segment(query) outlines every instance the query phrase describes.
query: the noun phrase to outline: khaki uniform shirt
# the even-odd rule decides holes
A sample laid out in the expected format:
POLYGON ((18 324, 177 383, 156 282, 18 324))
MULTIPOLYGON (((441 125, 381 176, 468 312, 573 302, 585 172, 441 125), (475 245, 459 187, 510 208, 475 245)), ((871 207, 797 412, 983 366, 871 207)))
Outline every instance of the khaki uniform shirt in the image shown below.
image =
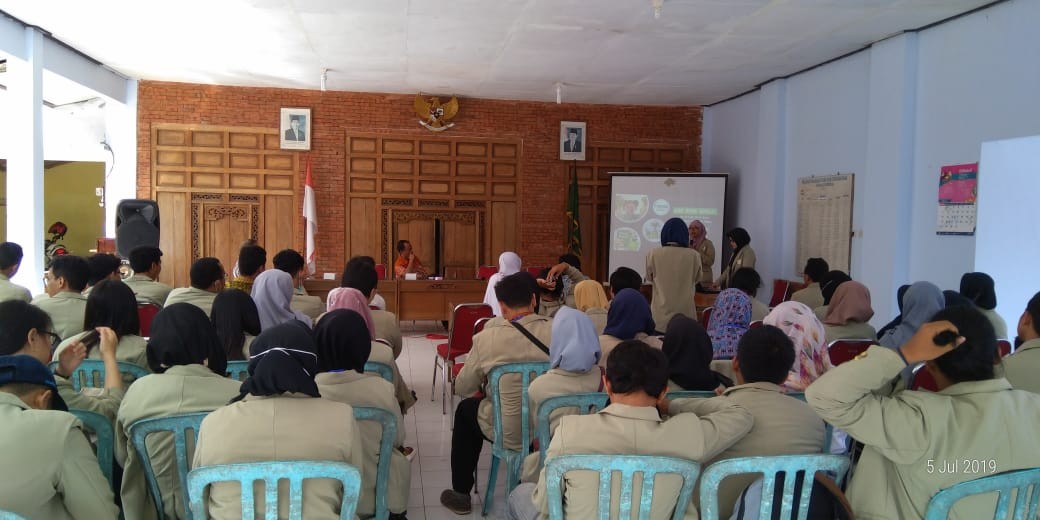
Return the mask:
POLYGON ((155 280, 143 274, 136 274, 123 281, 125 284, 130 287, 136 296, 139 302, 151 303, 160 306, 164 305, 172 289, 171 287, 155 280))
MULTIPOLYGON (((599 338, 601 350, 601 355, 598 365, 606 369, 607 359, 612 350, 624 340, 608 334, 601 334, 599 338)), ((662 349, 663 345, 662 340, 656 336, 650 336, 644 333, 640 332, 632 339, 641 341, 655 348, 662 349)))
POLYGON ((843 325, 832 325, 824 324, 825 335, 825 339, 828 344, 833 341, 843 339, 863 339, 876 340, 876 330, 868 323, 850 321, 843 325))
MULTIPOLYGON (((390 412, 394 415, 397 425, 397 435, 393 444, 395 448, 403 445, 405 438, 405 430, 400 408, 395 397, 393 385, 375 374, 361 374, 351 371, 318 373, 315 378, 321 396, 326 399, 354 406, 379 408, 390 412)), ((375 514, 375 492, 382 427, 371 421, 358 421, 364 456, 364 464, 362 468, 362 486, 357 512, 359 516, 370 517, 375 514)), ((411 464, 400 450, 394 449, 391 456, 387 502, 391 513, 402 513, 407 509, 409 496, 411 464)))
MULTIPOLYGON (((344 462, 362 469, 364 462, 363 446, 358 426, 351 406, 329 400, 297 394, 286 394, 264 397, 248 395, 243 400, 215 410, 202 423, 191 467, 247 462, 309 460, 344 462)), ((303 516, 309 520, 338 519, 342 497, 338 483, 313 479, 303 483, 303 516)), ((240 488, 237 483, 219 483, 211 487, 207 507, 211 518, 241 518, 240 488)), ((279 518, 288 518, 288 499, 280 498, 279 503, 279 518)), ((259 512, 264 509, 263 493, 257 485, 255 494, 259 512)), ((288 495, 288 482, 282 481, 279 487, 279 497, 288 495)))
MULTIPOLYGON (((490 370, 502 364, 520 362, 548 361, 548 355, 507 322, 497 326, 487 327, 473 338, 473 347, 456 379, 456 395, 468 396, 483 388, 490 370)), ((521 375, 505 375, 500 382, 500 397, 502 402, 504 443, 507 449, 520 450, 521 390, 520 385, 521 375)), ((552 318, 530 313, 517 322, 548 347, 551 341, 552 318)), ((492 416, 492 402, 489 396, 481 401, 478 413, 478 421, 485 436, 489 439, 494 439, 492 416)))
POLYGON ((94 388, 83 388, 78 393, 74 388, 71 381, 55 374, 55 378, 59 394, 70 409, 85 410, 101 414, 114 421, 121 402, 125 394, 125 388, 112 389, 94 388))
POLYGON ((6 275, 0 274, 0 302, 11 300, 20 300, 30 302, 32 299, 30 291, 26 288, 13 283, 6 275))
POLYGON ((607 323, 608 314, 608 310, 604 308, 590 308, 585 311, 585 313, 592 321, 597 334, 602 335, 607 323))
MULTIPOLYGON (((143 337, 135 335, 127 335, 120 338, 116 350, 116 357, 117 361, 130 363, 150 371, 146 352, 147 342, 143 337)), ((87 332, 82 332, 62 341, 56 349, 52 361, 58 361, 61 353, 72 343, 79 340, 85 336, 87 332)), ((101 359, 101 353, 99 345, 95 345, 90 351, 88 355, 88 359, 101 359)), ((132 377, 128 383, 133 381, 132 377)))
MULTIPOLYGON (((138 420, 201 412, 209 412, 222 406, 239 394, 240 383, 216 374, 203 365, 172 366, 162 374, 149 375, 137 381, 128 389, 118 412, 115 431, 116 459, 124 468, 121 493, 124 512, 127 518, 152 519, 156 517, 155 506, 148 491, 142 462, 129 439, 129 428, 138 420)), ((171 435, 157 434, 148 438, 149 455, 162 495, 166 518, 187 518, 181 504, 186 491, 179 489, 174 448, 171 435)), ((187 456, 191 457, 191 442, 187 456)))
POLYGON ((313 324, 319 317, 326 312, 326 307, 320 298, 316 296, 300 295, 294 294, 290 302, 290 309, 303 313, 310 318, 313 324))
POLYGON ((806 287, 792 294, 790 300, 802 303, 812 309, 824 306, 824 300, 819 283, 813 282, 806 287))
POLYGON ((756 255, 750 245, 746 245, 738 252, 731 265, 727 264, 720 275, 716 282, 724 287, 728 287, 730 278, 734 272, 744 267, 755 268, 756 262, 756 255), (732 264, 732 271, 730 268, 732 264))
MULTIPOLYGON (((961 482, 996 473, 1040 466, 1040 451, 1035 448, 1035 433, 1040 429, 1040 395, 1014 389, 1004 378, 954 384, 940 392, 904 391, 888 396, 878 393, 907 367, 894 350, 874 345, 861 357, 831 369, 808 387, 806 394, 810 406, 825 420, 866 445, 846 494, 858 519, 909 519, 922 517, 929 501, 936 492, 961 482)), ((996 501, 994 494, 987 498, 957 502, 950 519, 974 519, 992 517, 996 501)))
POLYGON ((32 300, 32 304, 45 311, 51 318, 55 332, 64 340, 84 331, 84 317, 87 298, 77 292, 63 291, 52 297, 45 294, 40 295, 32 300))
POLYGON ((371 341, 371 351, 368 361, 381 363, 391 367, 393 374, 395 394, 401 410, 405 411, 413 406, 416 400, 411 391, 401 376, 400 371, 393 354, 392 348, 380 341, 371 341))
POLYGON ((168 307, 176 303, 188 303, 196 306, 203 310, 206 316, 210 316, 214 299, 217 294, 193 287, 187 287, 185 288, 178 288, 172 289, 163 306, 168 307))
POLYGON ((375 331, 375 338, 382 339, 389 341, 391 345, 395 359, 400 356, 403 348, 403 339, 398 319, 395 314, 384 310, 378 310, 372 309, 371 314, 375 331))
MULTIPOLYGON (((530 399, 530 425, 533 438, 537 435, 537 419, 538 409, 545 400, 555 396, 602 391, 602 371, 595 365, 589 372, 583 373, 572 372, 557 368, 552 369, 532 381, 528 391, 530 399)), ((541 468, 540 461, 540 453, 536 451, 528 455, 524 460, 522 473, 522 482, 536 482, 541 468)), ((571 407, 556 409, 550 416, 550 433, 554 430, 563 416, 568 415, 579 414, 578 408, 571 407)))
POLYGON ((657 329, 663 331, 672 317, 678 313, 696 319, 696 311, 694 301, 695 286, 701 280, 701 259, 699 253, 693 249, 669 246, 656 248, 648 253, 646 259, 646 279, 653 284, 651 304, 651 312, 657 329))
MULTIPOLYGON (((669 456, 704 463, 742 438, 752 427, 755 419, 749 412, 728 400, 700 399, 687 407, 695 413, 683 413, 662 421, 656 408, 613 404, 596 414, 579 416, 566 416, 561 419, 547 451, 547 460, 565 454, 609 454, 669 456)), ((564 475, 564 512, 566 518, 595 518, 598 504, 598 475, 581 472, 564 475)), ((682 482, 678 476, 668 475, 657 478, 649 518, 671 518, 682 482)), ((544 519, 548 514, 545 472, 543 468, 532 498, 544 519)), ((685 519, 698 519, 697 507, 692 501, 685 505, 685 519)), ((620 479, 613 479, 612 496, 620 495, 620 479)), ((639 497, 641 485, 633 490, 633 497, 639 497)), ((612 511, 612 518, 618 515, 612 511)))
POLYGON ((977 308, 990 322, 993 326, 997 339, 1008 339, 1008 328, 1004 319, 994 310, 989 310, 978 307, 977 308))
POLYGON ((559 310, 564 304, 564 302, 559 300, 547 300, 543 299, 539 301, 538 314, 546 317, 553 318, 559 310))
POLYGON ((751 321, 762 321, 768 315, 770 311, 769 307, 756 298, 754 297, 750 297, 752 308, 751 321))
POLYGON ((698 281, 703 285, 710 285, 713 281, 712 271, 715 260, 715 248, 711 240, 705 238, 701 245, 693 249, 699 253, 701 258, 701 275, 698 281))
POLYGON ((16 396, 5 392, 0 392, 0 443, 5 448, 0 461, 0 474, 5 475, 0 481, 0 509, 12 512, 28 519, 62 520, 67 519, 116 519, 119 513, 109 484, 101 472, 97 459, 82 429, 82 422, 66 412, 32 409, 16 396))
POLYGON ((1040 339, 1035 339, 1026 342, 1016 349, 1015 353, 1004 358, 1002 363, 1005 377, 1014 389, 1029 391, 1035 393, 1040 393, 1040 354, 1040 339))
MULTIPOLYGON (((564 294, 564 304, 575 309, 576 306, 574 294, 574 289, 577 284, 581 282, 590 279, 574 266, 569 266, 562 275, 569 278, 570 282, 565 289, 564 294)), ((562 283, 559 279, 557 283, 562 283)))

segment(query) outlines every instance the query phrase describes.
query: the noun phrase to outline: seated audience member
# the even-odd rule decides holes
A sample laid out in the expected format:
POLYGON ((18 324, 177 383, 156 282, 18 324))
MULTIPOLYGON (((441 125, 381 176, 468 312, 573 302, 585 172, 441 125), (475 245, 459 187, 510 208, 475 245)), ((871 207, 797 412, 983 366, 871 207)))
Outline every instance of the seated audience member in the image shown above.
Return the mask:
POLYGON ((399 240, 396 245, 398 256, 394 264, 394 270, 395 278, 401 280, 407 279, 407 274, 414 274, 417 279, 426 279, 429 275, 418 256, 414 252, 413 248, 410 242, 406 240, 399 240))
POLYGON ((204 257, 193 262, 189 271, 190 287, 173 289, 163 306, 168 306, 178 303, 189 303, 198 307, 208 316, 212 309, 213 301, 218 293, 224 290, 226 275, 219 259, 211 257, 204 257))
POLYGON ((260 334, 262 328, 258 310, 254 301, 249 294, 237 289, 226 289, 217 295, 214 301, 211 313, 211 320, 224 351, 228 361, 235 361, 248 360, 250 346, 255 337, 260 334))
POLYGON ((645 257, 646 280, 652 283, 652 297, 650 303, 654 322, 663 329, 674 315, 683 314, 691 317, 695 316, 694 293, 697 285, 701 278, 701 258, 697 251, 689 248, 689 237, 687 225, 681 218, 672 217, 665 222, 660 232, 660 240, 661 246, 650 250, 645 257))
POLYGON ((85 259, 77 256, 65 255, 54 258, 44 276, 46 293, 33 298, 32 303, 49 314, 54 325, 54 330, 63 340, 84 331, 84 314, 86 306, 86 297, 81 294, 85 287, 89 274, 89 267, 85 259))
MULTIPOLYGON (((787 395, 782 387, 789 378, 788 367, 795 363, 795 347, 785 332, 773 326, 767 325, 747 332, 741 339, 732 363, 737 385, 725 390, 720 399, 739 405, 754 416, 754 425, 748 434, 713 459, 704 463, 703 468, 721 460, 743 457, 822 453, 826 437, 825 424, 807 404, 800 400, 787 395)), ((760 476, 746 475, 724 480, 719 488, 720 518, 730 518, 732 508, 742 490, 760 476)), ((686 411, 686 405, 694 401, 684 399, 672 401, 669 412, 674 414, 686 411)))
POLYGON ((157 281, 162 269, 162 253, 159 248, 150 246, 141 246, 131 250, 129 258, 130 266, 134 274, 125 280, 126 285, 131 288, 139 302, 150 303, 162 307, 173 288, 157 281))
POLYGON ((934 284, 922 281, 912 284, 903 297, 903 309, 900 323, 879 339, 878 344, 895 350, 911 338, 920 326, 929 320, 934 315, 945 307, 945 301, 942 291, 934 284))
MULTIPOLYGON (((54 370, 59 396, 73 408, 95 412, 114 419, 121 400, 124 395, 123 382, 119 372, 116 357, 118 342, 115 332, 105 328, 99 328, 100 339, 97 347, 106 370, 103 388, 84 389, 84 393, 75 392, 70 379, 87 355, 87 348, 75 340, 57 356, 58 365, 54 370)), ((42 310, 21 300, 0 301, 0 355, 28 355, 43 363, 50 363, 53 351, 60 339, 51 329, 50 317, 42 310)))
MULTIPOLYGON (((240 250, 248 246, 255 246, 260 245, 258 241, 252 238, 244 240, 239 247, 240 250)), ((233 268, 231 275, 233 279, 238 278, 241 274, 240 267, 236 259, 236 262, 233 268)))
POLYGON ((707 238, 707 231, 705 226, 701 220, 694 220, 688 225, 689 241, 689 247, 697 251, 700 256, 701 262, 701 275, 698 281, 701 288, 705 288, 712 285, 714 278, 712 272, 715 261, 715 247, 712 241, 707 238))
POLYGON ((305 314, 290 307, 293 296, 293 281, 291 275, 276 269, 263 272, 256 278, 252 288, 252 297, 255 303, 259 314, 262 331, 287 321, 297 320, 309 327, 312 327, 312 319, 305 314))
MULTIPOLYGON (((470 494, 474 483, 474 473, 485 440, 494 439, 491 396, 468 397, 483 389, 488 374, 493 368, 506 363, 541 361, 548 361, 552 332, 552 319, 535 313, 536 292, 527 273, 515 273, 501 279, 495 287, 499 305, 506 324, 486 328, 473 337, 473 346, 462 369, 456 379, 456 394, 466 396, 458 405, 455 412, 451 454, 452 488, 443 491, 440 498, 441 504, 458 514, 467 514, 472 510, 470 494), (520 330, 525 330, 539 341, 537 345, 520 330)), ((521 392, 519 375, 504 376, 500 385, 503 420, 504 445, 507 449, 520 450, 520 421, 529 419, 520 416, 521 392)))
POLYGON ((871 304, 870 290, 864 285, 855 281, 849 281, 840 285, 833 294, 827 313, 823 322, 825 331, 826 343, 841 339, 876 339, 876 333, 874 329, 869 323, 874 314, 871 304))
POLYGON ((960 283, 960 294, 974 303, 978 308, 990 321, 998 338, 1005 339, 1009 338, 1007 324, 1001 316, 996 313, 997 299, 995 291, 995 282, 988 274, 980 272, 973 272, 963 274, 960 283))
POLYGON ((754 251, 750 246, 751 239, 749 234, 745 229, 737 227, 726 233, 726 237, 729 241, 729 245, 732 250, 729 260, 725 268, 716 280, 716 285, 724 289, 729 287, 730 278, 739 268, 754 268, 756 264, 756 256, 754 251))
POLYGON ((833 270, 826 273, 820 281, 821 294, 823 298, 823 305, 818 307, 814 308, 814 313, 822 322, 826 317, 831 299, 839 286, 844 283, 852 280, 849 275, 841 271, 833 270))
MULTIPOLYGON (((226 377, 226 361, 223 348, 207 316, 196 306, 180 302, 165 308, 155 316, 147 346, 148 362, 153 373, 134 382, 128 389, 118 412, 115 435, 116 459, 124 469, 121 491, 123 509, 127 518, 155 518, 155 506, 147 488, 143 463, 129 439, 130 428, 139 420, 211 411, 221 407, 238 394, 240 382, 226 377)), ((180 489, 176 468, 176 457, 172 437, 157 435, 149 440, 149 458, 159 483, 166 518, 188 518, 181 505, 187 490, 180 489)))
POLYGON ((522 265, 522 260, 515 252, 508 251, 500 254, 498 261, 498 271, 490 276, 488 280, 483 303, 491 307, 495 316, 499 318, 502 314, 495 291, 495 286, 504 278, 521 271, 522 265))
POLYGON ((976 307, 973 301, 967 298, 958 292, 953 290, 942 290, 945 307, 967 306, 972 307, 976 307))
POLYGON ((543 268, 540 272, 537 281, 541 289, 539 296, 540 299, 537 313, 551 318, 555 316, 559 309, 564 306, 563 284, 550 281, 551 272, 549 268, 543 268))
POLYGON ((878 338, 882 337, 890 330, 901 323, 903 308, 903 299, 910 286, 909 284, 904 284, 897 289, 896 297, 897 307, 899 312, 894 319, 878 330, 877 335, 878 338))
POLYGON ((622 290, 628 288, 640 293, 643 281, 638 272, 630 268, 622 266, 609 276, 610 295, 612 299, 622 290))
POLYGON ((574 293, 576 309, 586 314, 594 324, 597 335, 602 334, 607 323, 609 302, 605 292, 601 283, 593 280, 584 280, 575 285, 574 293))
POLYGON ((820 287, 820 282, 829 270, 829 264, 822 258, 808 258, 803 269, 803 281, 806 285, 806 287, 792 294, 790 300, 800 302, 813 309, 824 305, 822 293, 820 287))
POLYGON ((0 458, 0 470, 5 476, 0 483, 0 510, 17 514, 20 518, 61 519, 115 519, 120 516, 109 483, 101 472, 95 455, 87 439, 81 422, 74 416, 65 412, 68 408, 60 396, 54 378, 46 366, 32 356, 0 356, 0 431, 0 441, 5 447, 4 456, 0 458))
POLYGON ((762 287, 762 281, 760 276, 754 269, 748 268, 741 268, 736 271, 731 278, 729 288, 739 289, 749 296, 752 307, 751 321, 759 321, 763 320, 770 310, 768 306, 763 303, 756 298, 758 290, 762 287))
POLYGON ((662 350, 668 360, 669 374, 668 391, 686 390, 691 391, 713 391, 720 387, 730 387, 734 382, 727 377, 711 370, 710 366, 713 359, 713 349, 711 340, 704 328, 694 319, 681 315, 675 315, 668 324, 663 340, 662 350))
POLYGON ((238 272, 234 277, 227 285, 228 288, 240 290, 247 294, 251 294, 255 279, 260 273, 264 271, 267 259, 267 254, 265 249, 257 245, 248 245, 241 247, 236 264, 238 272))
POLYGON ((1018 322, 1015 354, 1003 358, 1003 366, 1006 378, 1014 388, 1033 392, 1040 393, 1040 380, 1037 376, 1040 368, 1040 293, 1036 293, 1029 301, 1018 322))
MULTIPOLYGON (((865 445, 846 494, 858 518, 922 518, 930 499, 940 490, 985 474, 1040 467, 1040 450, 1035 449, 1035 433, 1040 427, 1040 395, 1013 389, 1006 379, 994 377, 994 361, 997 351, 995 334, 989 321, 973 307, 952 307, 931 316, 931 322, 919 325, 913 335, 894 349, 871 347, 864 356, 834 368, 810 386, 806 393, 809 405, 825 420, 865 445), (940 392, 904 391, 888 396, 883 393, 889 382, 908 366, 923 362, 935 380, 940 392), (939 333, 952 332, 956 340, 944 345, 935 345, 939 333), (987 469, 978 471, 962 468, 964 461, 980 461, 987 469)), ((959 501, 953 508, 951 518, 992 518, 996 496, 959 501)))
POLYGON ((655 334, 655 323, 652 317, 650 307, 643 295, 632 289, 622 289, 614 298, 609 308, 607 324, 599 338, 601 351, 600 366, 605 366, 607 357, 614 348, 623 341, 634 339, 647 340, 649 336, 655 334))
POLYGON ((744 291, 737 289, 724 289, 718 296, 714 304, 707 331, 712 341, 715 359, 731 359, 736 353, 736 349, 738 341, 750 327, 752 308, 751 299, 744 291))
MULTIPOLYGON (((137 302, 132 290, 120 281, 104 280, 95 286, 87 300, 85 311, 84 326, 89 331, 102 327, 110 328, 115 332, 118 339, 117 361, 127 362, 148 370, 149 365, 146 355, 146 342, 140 335, 140 323, 137 311, 137 302)), ((63 351, 74 343, 82 341, 89 332, 83 332, 64 340, 57 348, 52 361, 58 361, 63 351)), ((95 348, 90 348, 87 357, 93 359, 101 359, 101 352, 95 348)), ((130 377, 127 384, 134 380, 130 377)))
MULTIPOLYGON (((242 383, 239 395, 228 405, 211 412, 202 422, 192 464, 193 468, 223 464, 276 461, 313 460, 341 462, 363 469, 365 456, 360 431, 351 406, 322 398, 313 377, 318 368, 314 342, 306 326, 294 320, 263 331, 252 344, 248 379, 242 383)), ((339 518, 342 497, 339 483, 317 479, 303 483, 303 510, 308 518, 339 518)), ((241 518, 240 486, 236 483, 217 483, 210 488, 207 504, 207 515, 212 518, 241 518)), ((288 518, 288 488, 279 492, 279 517, 288 518)))
POLYGON ((21 246, 12 242, 4 242, 0 244, 0 302, 16 299, 30 302, 32 299, 30 291, 26 288, 11 282, 10 278, 14 276, 18 271, 23 256, 23 252, 21 246))
POLYGON ((562 254, 558 259, 558 264, 566 264, 568 268, 574 269, 580 276, 573 277, 565 272, 562 277, 554 276, 554 280, 561 278, 564 288, 565 305, 575 308, 575 296, 574 292, 576 284, 584 280, 588 279, 581 271, 581 260, 577 255, 570 253, 562 254))
MULTIPOLYGON (((354 311, 339 309, 323 315, 314 331, 318 361, 318 372, 315 379, 322 398, 354 406, 381 408, 393 414, 397 424, 397 435, 391 457, 387 499, 392 518, 404 518, 408 503, 410 484, 410 462, 401 450, 405 437, 405 431, 400 409, 395 397, 395 387, 377 374, 366 374, 363 369, 373 348, 365 320, 354 311)), ((362 468, 362 488, 357 511, 359 516, 367 518, 375 514, 375 498, 376 476, 382 431, 381 425, 370 421, 358 422, 364 456, 364 464, 362 468)))
POLYGON ((94 286, 103 280, 121 281, 121 277, 120 268, 122 264, 121 260, 114 255, 106 253, 97 253, 87 258, 90 273, 87 282, 87 287, 82 294, 87 297, 94 286))
MULTIPOLYGON (((737 442, 751 429, 754 419, 748 411, 728 399, 692 399, 683 406, 688 413, 679 413, 664 421, 661 414, 670 410, 670 404, 666 398, 668 375, 667 360, 662 352, 639 341, 624 341, 610 354, 607 363, 604 385, 611 404, 597 414, 562 417, 547 450, 547 460, 570 454, 658 455, 706 462, 737 442)), ((599 497, 598 474, 577 472, 567 475, 563 497, 565 518, 595 518, 599 497)), ((548 512, 546 471, 542 470, 536 484, 521 484, 509 496, 509 514, 516 519, 546 518, 548 512)), ((675 507, 684 507, 686 518, 698 518, 696 504, 676 504, 680 485, 678 475, 659 476, 655 484, 649 518, 670 518, 675 507)))
POLYGON ((802 391, 822 374, 833 368, 828 353, 824 327, 811 309, 798 302, 788 301, 780 304, 771 311, 762 323, 778 328, 789 337, 793 344, 795 355, 794 363, 790 367, 790 373, 784 386, 791 391, 802 391))
POLYGON ((379 296, 376 290, 378 283, 378 275, 375 269, 375 260, 368 256, 357 256, 350 259, 347 263, 342 274, 340 282, 341 287, 355 288, 368 298, 375 338, 388 341, 393 351, 395 359, 399 356, 403 348, 403 339, 398 320, 395 314, 385 310, 385 305, 379 309, 372 309, 375 303, 375 297, 379 296))
POLYGON ((290 306, 294 311, 298 311, 311 318, 313 323, 325 310, 325 305, 319 297, 308 295, 303 286, 303 280, 305 276, 305 261, 302 255, 293 249, 286 249, 276 254, 272 261, 274 268, 288 273, 292 278, 292 284, 294 288, 294 292, 290 306))

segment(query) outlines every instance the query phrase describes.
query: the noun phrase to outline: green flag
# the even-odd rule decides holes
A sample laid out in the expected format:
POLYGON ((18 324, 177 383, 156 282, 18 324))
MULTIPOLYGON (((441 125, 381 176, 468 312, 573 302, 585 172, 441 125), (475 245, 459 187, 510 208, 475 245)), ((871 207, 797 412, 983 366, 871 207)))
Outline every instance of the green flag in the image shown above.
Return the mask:
POLYGON ((568 247, 570 252, 579 256, 582 254, 581 235, 578 200, 579 200, 576 161, 572 163, 571 171, 572 177, 569 192, 566 212, 568 217, 568 247))

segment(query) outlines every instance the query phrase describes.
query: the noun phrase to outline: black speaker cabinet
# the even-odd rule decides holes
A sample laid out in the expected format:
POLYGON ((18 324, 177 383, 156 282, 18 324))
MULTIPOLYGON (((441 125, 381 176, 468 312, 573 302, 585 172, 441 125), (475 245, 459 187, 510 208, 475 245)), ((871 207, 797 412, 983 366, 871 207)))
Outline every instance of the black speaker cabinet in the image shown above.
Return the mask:
POLYGON ((144 199, 126 199, 119 202, 116 212, 116 248, 119 255, 124 258, 128 258, 130 251, 137 247, 144 246, 159 247, 160 227, 159 207, 155 201, 144 199))

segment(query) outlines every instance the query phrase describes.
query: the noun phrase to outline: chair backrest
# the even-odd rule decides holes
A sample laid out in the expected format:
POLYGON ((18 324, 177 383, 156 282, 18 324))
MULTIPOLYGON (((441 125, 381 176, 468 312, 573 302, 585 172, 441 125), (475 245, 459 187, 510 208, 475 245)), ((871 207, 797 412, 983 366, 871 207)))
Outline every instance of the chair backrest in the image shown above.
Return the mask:
POLYGON ((713 307, 707 307, 702 311, 700 315, 700 319, 701 325, 705 328, 707 328, 709 324, 711 316, 713 312, 713 307))
POLYGON ((85 410, 71 409, 68 411, 81 420, 87 430, 94 433, 96 437, 96 454, 101 471, 115 492, 120 492, 114 486, 113 476, 114 438, 113 422, 102 414, 85 410))
POLYGON ((481 318, 494 316, 491 306, 481 303, 458 304, 454 309, 452 322, 448 340, 450 357, 468 353, 472 347, 472 339, 475 322, 481 318))
POLYGON ((608 395, 603 392, 594 392, 592 393, 584 393, 568 394, 551 397, 540 403, 537 412, 536 427, 540 453, 540 461, 544 465, 546 455, 546 451, 551 440, 552 433, 550 429, 551 415, 555 410, 562 408, 579 408, 579 415, 598 412, 607 406, 608 395))
POLYGON ((790 281, 779 279, 773 279, 773 289, 771 299, 769 303, 769 307, 774 307, 785 301, 787 297, 790 281))
POLYGON ((385 264, 375 264, 375 268, 377 275, 377 280, 386 280, 386 268, 385 264))
POLYGON ((26 520, 25 518, 13 512, 5 511, 0 510, 0 520, 26 520))
POLYGON ((796 455, 734 458, 717 462, 705 469, 701 477, 700 493, 701 517, 705 520, 715 520, 719 518, 718 489, 722 480, 732 475, 747 474, 763 474, 760 511, 763 517, 769 518, 774 510, 774 490, 778 474, 785 474, 780 512, 780 518, 792 518, 792 514, 799 520, 805 520, 808 514, 810 497, 816 472, 820 471, 829 472, 834 476, 836 484, 840 487, 849 468, 850 462, 849 457, 838 455, 817 454, 813 455, 796 455), (801 492, 797 499, 798 509, 794 510, 796 483, 800 483, 801 492))
MULTIPOLYGON (((197 413, 140 420, 132 424, 129 429, 129 436, 132 444, 144 469, 146 481, 158 514, 159 518, 165 517, 162 496, 148 452, 146 442, 148 435, 159 432, 170 432, 173 436, 176 468, 182 492, 186 492, 189 462, 191 458, 188 452, 186 431, 193 430, 193 441, 197 442, 199 430, 202 421, 209 413, 197 413)), ((181 504, 185 511, 189 511, 188 503, 181 504)))
POLYGON ((371 372, 377 374, 390 383, 394 383, 393 370, 389 365, 383 363, 368 361, 364 366, 364 371, 367 373, 371 372))
POLYGON ((828 345, 828 354, 832 365, 837 366, 848 361, 850 361, 877 342, 869 339, 841 339, 832 341, 828 345))
POLYGON ((289 520, 302 520, 303 490, 303 481, 309 479, 336 479, 343 485, 340 519, 354 519, 361 481, 360 471, 356 467, 341 462, 319 461, 281 461, 276 462, 257 462, 219 465, 196 468, 189 473, 187 489, 193 515, 199 519, 207 519, 205 488, 211 484, 221 482, 240 482, 241 489, 242 518, 256 518, 253 483, 263 480, 265 510, 263 516, 265 520, 278 520, 279 480, 289 480, 289 520))
POLYGON ((946 520, 956 502, 971 495, 976 495, 994 493, 998 494, 993 519, 1007 519, 1012 492, 1015 494, 1015 505, 1013 511, 1013 519, 1035 519, 1037 515, 1040 498, 1040 467, 1006 472, 959 483, 938 492, 930 500, 923 520, 946 520))
POLYGON ((151 323, 154 318, 160 311, 161 307, 152 303, 139 303, 137 308, 140 325, 140 336, 145 337, 149 337, 151 323))
POLYGON ((749 323, 749 330, 754 329, 761 328, 764 324, 762 320, 756 320, 749 323))
POLYGON ((494 274, 498 273, 498 267, 490 265, 482 265, 478 267, 477 278, 481 280, 487 280, 494 274))
POLYGON ((490 317, 484 317, 479 319, 474 323, 474 327, 473 334, 475 335, 482 332, 487 323, 494 318, 490 317))
POLYGON ((545 268, 543 267, 527 267, 526 270, 532 276, 536 278, 540 277, 541 271, 545 268))
POLYGON ((235 380, 244 381, 248 376, 248 369, 249 361, 239 360, 227 362, 227 377, 235 380))
POLYGON ((998 352, 1001 358, 1003 358, 1013 353, 1015 349, 1013 345, 1009 340, 1001 339, 997 341, 998 352))
POLYGON ((666 397, 670 400, 676 399, 699 398, 705 398, 716 397, 716 393, 713 391, 696 391, 679 390, 668 392, 666 397))
POLYGON ((509 363, 497 366, 490 370, 488 376, 488 396, 491 400, 493 413, 494 446, 500 449, 504 447, 503 420, 500 386, 502 376, 509 374, 517 374, 521 376, 521 446, 529 446, 531 441, 530 422, 530 403, 528 391, 531 380, 549 370, 549 362, 522 362, 520 363, 509 363))
MULTIPOLYGON (((85 359, 81 363, 73 372, 70 377, 70 381, 75 391, 80 391, 82 387, 95 388, 104 388, 105 372, 104 361, 97 359, 85 359)), ((132 376, 135 380, 150 374, 148 370, 134 364, 120 361, 117 364, 120 372, 124 377, 128 375, 132 376)), ((52 372, 57 368, 58 362, 53 362, 49 365, 52 372)))
POLYGON ((933 392, 937 392, 939 391, 937 383, 931 373, 926 369, 924 364, 922 363, 917 365, 912 369, 913 377, 910 388, 912 390, 923 390, 933 392))
POLYGON ((613 473, 620 473, 620 496, 618 500, 618 518, 625 519, 632 518, 632 509, 636 504, 639 519, 649 519, 655 476, 662 474, 676 474, 684 480, 672 516, 673 520, 682 519, 690 502, 700 469, 696 462, 671 457, 642 455, 563 455, 546 461, 546 486, 550 520, 564 520, 562 479, 566 472, 578 470, 599 471, 599 493, 598 518, 603 519, 610 517, 611 494, 613 473), (633 503, 634 474, 642 474, 642 485, 637 504, 633 503))
POLYGON ((375 519, 381 519, 388 518, 389 513, 388 506, 388 488, 390 465, 394 447, 394 442, 397 436, 397 424, 396 419, 392 413, 381 408, 353 406, 354 418, 358 421, 371 421, 379 423, 382 427, 376 477, 375 508, 375 519))

